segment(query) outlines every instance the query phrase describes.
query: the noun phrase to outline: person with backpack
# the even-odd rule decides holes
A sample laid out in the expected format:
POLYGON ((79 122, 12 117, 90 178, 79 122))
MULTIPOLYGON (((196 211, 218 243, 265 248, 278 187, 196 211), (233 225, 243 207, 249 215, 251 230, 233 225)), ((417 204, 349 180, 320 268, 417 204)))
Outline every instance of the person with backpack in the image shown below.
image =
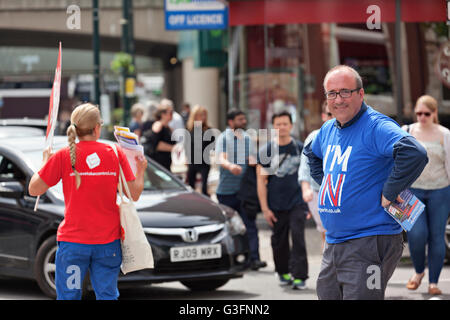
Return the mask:
POLYGON ((219 169, 219 183, 216 191, 216 195, 219 203, 229 206, 238 212, 244 223, 248 231, 250 252, 250 266, 255 270, 265 266, 265 264, 259 260, 258 242, 256 221, 247 217, 246 211, 242 210, 241 201, 237 195, 241 187, 241 181, 249 167, 256 164, 255 152, 252 139, 245 131, 247 123, 247 119, 245 113, 238 109, 230 109, 227 114, 227 122, 228 126, 226 130, 220 134, 216 141, 216 157, 220 166, 219 169))

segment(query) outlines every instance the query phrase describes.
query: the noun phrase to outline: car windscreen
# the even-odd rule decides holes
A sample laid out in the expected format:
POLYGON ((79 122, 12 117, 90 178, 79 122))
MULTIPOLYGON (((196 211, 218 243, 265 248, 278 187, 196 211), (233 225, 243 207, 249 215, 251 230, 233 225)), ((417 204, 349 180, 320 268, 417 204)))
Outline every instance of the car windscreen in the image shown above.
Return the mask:
POLYGON ((168 190, 184 190, 185 186, 177 181, 170 175, 161 169, 160 169, 150 162, 149 161, 144 180, 144 190, 154 191, 155 190, 165 191, 168 190))
MULTIPOLYGON (((146 172, 144 176, 144 190, 151 191, 160 191, 181 190, 185 190, 185 186, 173 178, 171 175, 160 169, 149 161, 146 172)), ((34 170, 35 170, 41 167, 42 159, 42 151, 34 151, 26 153, 26 154, 34 165, 34 170)), ((61 181, 50 189, 55 193, 56 193, 58 198, 63 199, 63 190, 61 181)))

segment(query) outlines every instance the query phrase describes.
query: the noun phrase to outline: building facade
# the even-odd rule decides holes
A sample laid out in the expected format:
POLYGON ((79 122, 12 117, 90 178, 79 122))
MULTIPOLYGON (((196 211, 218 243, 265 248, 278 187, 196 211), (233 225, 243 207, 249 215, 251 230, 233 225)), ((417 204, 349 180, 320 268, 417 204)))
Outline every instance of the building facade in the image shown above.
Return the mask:
POLYGON ((366 101, 376 109, 394 118, 400 123, 413 121, 413 110, 416 99, 423 94, 429 94, 437 98, 440 103, 440 122, 449 127, 450 107, 448 89, 440 80, 436 71, 436 59, 442 44, 448 41, 448 29, 446 25, 446 3, 438 0, 422 1, 400 1, 400 18, 399 22, 400 52, 396 53, 396 1, 330 1, 326 0, 310 1, 298 1, 284 0, 276 1, 250 0, 246 1, 230 1, 230 41, 229 54, 234 58, 229 64, 229 105, 241 108, 248 112, 251 126, 258 128, 269 128, 272 113, 282 108, 290 110, 296 120, 295 135, 303 139, 311 131, 321 126, 320 111, 324 100, 323 79, 327 71, 335 65, 344 64, 354 67, 363 77, 366 101), (396 82, 397 70, 401 70, 401 86, 396 82), (400 61, 402 68, 397 69, 396 61, 400 61), (400 94, 402 99, 397 101, 400 94))

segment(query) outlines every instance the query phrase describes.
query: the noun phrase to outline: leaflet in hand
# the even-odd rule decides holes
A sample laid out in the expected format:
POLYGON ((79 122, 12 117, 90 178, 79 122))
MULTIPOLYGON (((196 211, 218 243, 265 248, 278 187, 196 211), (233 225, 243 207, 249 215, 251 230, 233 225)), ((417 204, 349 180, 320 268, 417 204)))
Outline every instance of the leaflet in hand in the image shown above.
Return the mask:
POLYGON ((424 210, 425 206, 412 192, 407 189, 400 193, 400 197, 404 200, 403 203, 400 203, 396 200, 389 205, 385 210, 388 213, 400 224, 405 231, 410 231, 415 223, 417 219, 424 210))
POLYGON ((128 127, 124 127, 114 126, 114 135, 119 144, 126 156, 133 172, 135 175, 137 169, 135 156, 143 157, 144 153, 143 146, 139 144, 139 137, 135 134, 131 132, 128 127))

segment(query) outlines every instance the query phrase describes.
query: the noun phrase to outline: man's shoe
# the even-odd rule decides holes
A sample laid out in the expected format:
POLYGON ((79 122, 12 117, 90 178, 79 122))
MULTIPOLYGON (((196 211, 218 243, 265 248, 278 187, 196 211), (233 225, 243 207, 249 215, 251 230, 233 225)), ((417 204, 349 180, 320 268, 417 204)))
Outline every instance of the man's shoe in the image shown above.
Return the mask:
POLYGON ((304 280, 298 279, 294 279, 292 282, 292 289, 297 290, 302 290, 306 289, 306 281, 304 280))
POLYGON ((278 274, 279 278, 279 281, 280 285, 290 285, 292 284, 292 280, 290 274, 278 274))
POLYGON ((263 268, 267 266, 267 263, 263 261, 258 260, 255 260, 251 261, 250 265, 250 269, 253 270, 257 270, 261 268, 263 268))

